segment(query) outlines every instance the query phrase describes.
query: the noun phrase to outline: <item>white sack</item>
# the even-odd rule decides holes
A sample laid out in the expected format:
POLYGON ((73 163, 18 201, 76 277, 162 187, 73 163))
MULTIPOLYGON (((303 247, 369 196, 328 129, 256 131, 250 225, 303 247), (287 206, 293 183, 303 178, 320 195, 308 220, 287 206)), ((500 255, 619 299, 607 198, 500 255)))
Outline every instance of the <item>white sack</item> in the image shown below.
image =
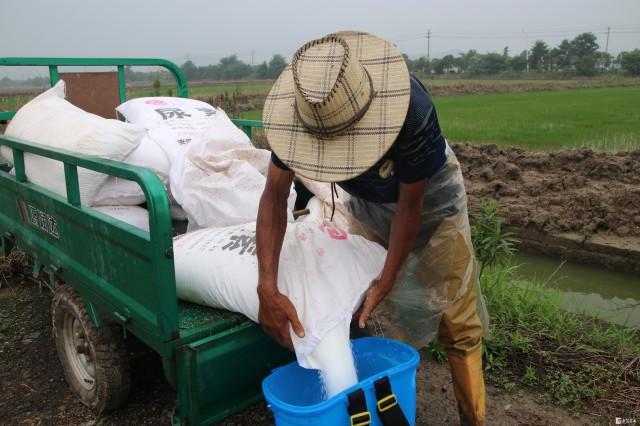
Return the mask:
MULTIPOLYGON (((297 222, 288 224, 282 248, 278 274, 278 289, 292 301, 307 334, 301 339, 291 332, 293 343, 298 361, 302 367, 320 369, 318 358, 311 355, 327 332, 338 327, 337 335, 348 336, 351 316, 359 306, 371 282, 381 271, 386 253, 382 247, 361 237, 348 234, 332 228, 310 223, 297 222)), ((258 269, 255 241, 255 222, 242 225, 217 229, 205 229, 185 234, 174 241, 174 256, 177 293, 179 298, 192 302, 242 313, 254 321, 258 321, 259 300, 257 295, 258 269)))
MULTIPOLYGON (((170 179, 171 193, 188 215, 189 223, 189 230, 211 227, 221 227, 251 222, 256 220, 260 198, 264 189, 270 157, 270 151, 254 148, 247 136, 239 137, 238 132, 242 133, 233 123, 220 121, 211 127, 198 139, 193 141, 180 164, 173 164, 170 179)), ((292 186, 288 200, 289 219, 294 208, 296 194, 292 186)))
MULTIPOLYGON (((172 164, 181 159, 181 155, 191 142, 200 136, 215 123, 230 121, 223 109, 216 108, 204 102, 192 99, 173 97, 144 97, 129 100, 120 105, 116 109, 127 121, 143 127, 149 130, 149 136, 157 142, 164 150, 172 164)), ((236 128, 237 131, 243 134, 241 130, 236 128)))
MULTIPOLYGON (((35 98, 19 109, 5 130, 6 135, 54 148, 59 148, 80 154, 92 155, 118 161, 125 159, 138 145, 144 134, 144 129, 135 125, 122 122, 118 120, 108 119, 81 110, 64 99, 65 87, 64 81, 60 80, 55 86, 35 98)), ((26 174, 29 181, 48 189, 62 196, 66 195, 63 164, 61 162, 25 153, 26 174)), ((84 169, 78 168, 81 201, 83 205, 91 205, 100 187, 106 181, 106 175, 84 169)), ((2 155, 13 164, 13 156, 10 149, 2 146, 2 155)))
POLYGON ((149 219, 148 210, 137 206, 99 206, 94 209, 107 215, 149 232, 149 219))
MULTIPOLYGON (((145 197, 143 191, 137 183, 129 180, 117 178, 113 176, 109 176, 98 192, 93 203, 94 206, 124 205, 122 206, 143 204, 145 201, 145 197)), ((166 155, 156 142, 146 135, 142 139, 140 145, 122 162, 138 166, 145 167, 156 173, 161 180, 167 185, 170 171, 170 164, 166 155)))

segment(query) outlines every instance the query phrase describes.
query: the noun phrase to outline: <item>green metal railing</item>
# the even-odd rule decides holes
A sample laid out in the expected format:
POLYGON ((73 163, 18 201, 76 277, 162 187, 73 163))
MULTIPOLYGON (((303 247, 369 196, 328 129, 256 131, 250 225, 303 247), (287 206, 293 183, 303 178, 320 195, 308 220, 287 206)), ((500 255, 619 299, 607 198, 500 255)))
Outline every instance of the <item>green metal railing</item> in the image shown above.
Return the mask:
POLYGON ((232 122, 242 129, 248 136, 250 139, 253 135, 253 128, 263 128, 263 122, 260 120, 254 120, 236 119, 232 119, 232 122))
MULTIPOLYGON (((187 81, 182 71, 177 65, 170 61, 164 59, 152 58, 65 58, 31 57, 5 57, 0 59, 0 66, 44 66, 48 68, 49 72, 49 77, 51 86, 55 85, 59 79, 58 67, 63 66, 80 66, 99 67, 112 66, 117 68, 118 78, 119 97, 121 103, 127 100, 125 73, 125 66, 158 66, 166 69, 172 74, 176 81, 178 97, 188 97, 187 81)), ((15 111, 0 111, 0 123, 8 121, 15 115, 15 111)))
MULTIPOLYGON (((10 207, 15 207, 15 197, 19 195, 37 197, 36 201, 44 204, 49 203, 50 210, 59 209, 60 217, 64 219, 58 226, 76 227, 79 232, 67 232, 67 239, 59 241, 51 240, 46 247, 31 247, 32 252, 57 253, 58 258, 63 260, 62 270, 80 281, 98 280, 92 269, 74 264, 70 246, 75 242, 80 246, 90 247, 90 242, 79 241, 86 237, 85 230, 104 222, 122 230, 113 230, 117 236, 117 243, 102 252, 105 264, 119 265, 119 256, 127 255, 133 257, 134 253, 147 258, 149 272, 153 278, 153 286, 146 298, 159 306, 157 319, 153 310, 136 312, 143 320, 134 322, 142 325, 149 339, 148 344, 160 351, 161 342, 176 338, 178 331, 175 282, 172 255, 172 228, 169 204, 164 184, 155 173, 148 169, 110 160, 52 148, 0 134, 0 146, 6 146, 12 150, 15 176, 0 172, 0 195, 4 186, 12 185, 11 181, 15 181, 16 189, 8 194, 14 198, 13 203, 7 201, 6 209, 0 209, 0 219, 8 220, 10 207), (136 182, 144 193, 149 214, 149 233, 81 205, 78 167, 136 182), (63 163, 67 200, 28 182, 25 169, 25 153, 46 158, 63 163)), ((95 284, 114 306, 132 305, 134 300, 127 294, 125 303, 120 289, 110 286, 106 282, 95 284)), ((24 240, 35 244, 37 233, 28 234, 28 227, 17 227, 11 232, 21 233, 24 240)), ((120 277, 122 282, 126 282, 128 277, 120 277)), ((130 291, 142 291, 133 286, 130 291)))

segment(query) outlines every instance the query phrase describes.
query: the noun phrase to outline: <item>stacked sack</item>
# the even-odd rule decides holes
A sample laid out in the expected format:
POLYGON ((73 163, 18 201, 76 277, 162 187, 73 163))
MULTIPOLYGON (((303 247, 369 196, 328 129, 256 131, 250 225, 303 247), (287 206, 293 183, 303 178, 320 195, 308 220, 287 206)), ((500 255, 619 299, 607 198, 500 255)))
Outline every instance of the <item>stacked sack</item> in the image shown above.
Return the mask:
MULTIPOLYGON (((170 169, 168 178, 174 218, 185 217, 189 220, 189 230, 210 227, 227 226, 255 221, 260 197, 264 188, 270 156, 269 151, 255 148, 246 134, 236 127, 223 110, 197 100, 167 97, 149 97, 129 100, 117 108, 118 113, 130 122, 146 128, 149 136, 162 148, 168 159, 170 169)), ((295 199, 295 193, 293 189, 288 203, 292 212, 295 199)))
MULTIPOLYGON (((138 151, 149 146, 144 142, 146 133, 145 129, 136 125, 102 117, 84 111, 65 100, 65 83, 61 80, 55 86, 36 97, 19 109, 5 130, 5 135, 17 138, 47 147, 60 149, 79 154, 89 155, 116 161, 127 161, 129 157, 139 158, 138 151)), ((25 158, 26 175, 29 181, 63 197, 67 196, 63 164, 58 161, 26 153, 25 158)), ((107 184, 108 176, 94 171, 78 168, 78 176, 81 204, 85 206, 103 205, 105 196, 101 188, 107 184)), ((103 207, 100 212, 148 230, 148 215, 144 208, 133 206, 116 210, 103 207)), ((13 164, 12 150, 4 146, 1 149, 1 155, 13 164)))

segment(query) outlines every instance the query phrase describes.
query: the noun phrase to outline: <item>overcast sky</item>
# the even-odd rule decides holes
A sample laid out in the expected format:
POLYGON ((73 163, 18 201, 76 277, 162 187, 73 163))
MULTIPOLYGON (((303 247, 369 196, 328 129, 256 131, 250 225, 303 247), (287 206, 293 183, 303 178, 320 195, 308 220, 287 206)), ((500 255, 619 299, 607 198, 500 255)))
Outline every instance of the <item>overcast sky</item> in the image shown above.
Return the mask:
MULTIPOLYGON (((564 38, 572 38, 579 33, 587 31, 595 32, 604 50, 606 27, 611 26, 609 53, 640 48, 640 0, 473 0, 440 1, 420 0, 314 0, 245 1, 163 0, 1 0, 0 56, 119 56, 168 58, 180 64, 189 58, 199 65, 215 63, 222 57, 236 53, 244 61, 257 63, 267 60, 275 53, 281 53, 289 60, 293 52, 306 41, 337 30, 354 29, 371 32, 394 42, 411 57, 427 55, 426 31, 431 30, 431 57, 440 57, 449 53, 456 54, 472 48, 481 52, 500 51, 508 45, 512 54, 523 50, 537 39, 543 39, 552 47, 564 38)), ((0 75, 8 74, 0 69, 0 75)))

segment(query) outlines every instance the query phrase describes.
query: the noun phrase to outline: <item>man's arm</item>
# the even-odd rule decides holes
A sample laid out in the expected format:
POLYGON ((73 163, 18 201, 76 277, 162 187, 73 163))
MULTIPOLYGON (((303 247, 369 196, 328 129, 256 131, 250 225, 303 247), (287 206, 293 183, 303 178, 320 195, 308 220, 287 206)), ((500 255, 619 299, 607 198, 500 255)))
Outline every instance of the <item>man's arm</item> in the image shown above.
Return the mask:
POLYGON ((359 326, 363 329, 370 314, 380 302, 392 289, 398 273, 408 256, 413 246, 419 228, 425 190, 427 183, 426 179, 410 184, 400 183, 398 205, 391 226, 388 250, 384 266, 380 275, 371 285, 359 316, 359 326))
POLYGON ((280 254, 287 224, 287 201, 294 176, 293 172, 280 169, 271 162, 269 167, 266 185, 260 201, 257 220, 256 235, 257 254, 259 267, 258 297, 260 302, 258 320, 265 330, 282 345, 292 348, 292 343, 289 331, 290 322, 294 331, 299 337, 304 337, 304 331, 301 323, 298 318, 295 308, 288 298, 279 292, 277 286, 277 276, 280 254))

